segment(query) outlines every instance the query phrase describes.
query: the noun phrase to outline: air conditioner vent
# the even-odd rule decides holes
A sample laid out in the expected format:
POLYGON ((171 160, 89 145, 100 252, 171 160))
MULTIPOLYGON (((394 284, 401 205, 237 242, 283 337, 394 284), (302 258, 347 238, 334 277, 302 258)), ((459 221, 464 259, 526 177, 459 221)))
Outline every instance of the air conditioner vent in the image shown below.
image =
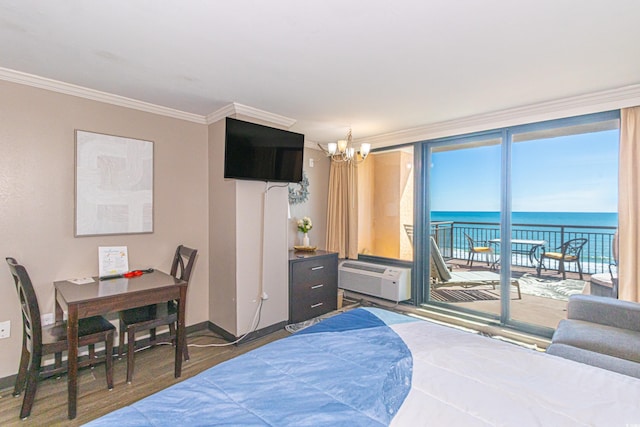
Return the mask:
POLYGON ((387 266, 379 264, 368 263, 360 261, 344 261, 339 265, 338 280, 338 286, 343 289, 352 291, 398 302, 406 300, 411 298, 411 269, 387 266))
POLYGON ((386 271, 387 267, 385 266, 378 266, 370 264, 364 264, 352 262, 343 262, 343 267, 352 269, 372 272, 382 274, 386 271))

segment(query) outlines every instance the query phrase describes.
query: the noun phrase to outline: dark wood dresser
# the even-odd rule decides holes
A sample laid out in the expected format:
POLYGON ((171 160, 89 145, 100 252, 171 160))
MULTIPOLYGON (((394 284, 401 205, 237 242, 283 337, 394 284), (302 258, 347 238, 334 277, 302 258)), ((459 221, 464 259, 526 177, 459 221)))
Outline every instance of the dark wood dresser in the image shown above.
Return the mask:
POLYGON ((307 252, 289 251, 289 323, 298 323, 321 315, 337 309, 338 256, 336 253, 319 250, 314 252, 307 252))

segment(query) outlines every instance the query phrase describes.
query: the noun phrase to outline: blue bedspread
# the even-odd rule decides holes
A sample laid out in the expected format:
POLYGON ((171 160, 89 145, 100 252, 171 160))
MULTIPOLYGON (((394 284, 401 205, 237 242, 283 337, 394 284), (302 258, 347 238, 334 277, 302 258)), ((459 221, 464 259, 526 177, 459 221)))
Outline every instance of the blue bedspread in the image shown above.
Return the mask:
POLYGON ((269 344, 209 369, 191 378, 87 424, 93 426, 172 426, 179 425, 200 426, 223 425, 246 426, 365 426, 388 425, 410 390, 413 364, 411 353, 400 337, 387 324, 409 320, 409 318, 374 309, 356 309, 330 318, 286 338, 269 344))

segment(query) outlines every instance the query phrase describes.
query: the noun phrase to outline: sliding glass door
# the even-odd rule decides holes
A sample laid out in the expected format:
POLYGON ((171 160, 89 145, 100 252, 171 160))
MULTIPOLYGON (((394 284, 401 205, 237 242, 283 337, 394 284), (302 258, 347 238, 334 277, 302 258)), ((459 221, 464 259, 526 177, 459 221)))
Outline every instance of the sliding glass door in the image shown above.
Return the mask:
POLYGON ((501 129, 496 131, 430 141, 419 144, 421 174, 417 189, 416 222, 422 224, 415 239, 420 240, 415 265, 421 275, 419 283, 423 303, 464 313, 479 314, 522 329, 550 336, 559 321, 565 317, 568 296, 578 293, 589 293, 593 277, 606 274, 614 261, 611 249, 617 225, 619 115, 616 111, 501 129))
POLYGON ((425 161, 428 186, 428 197, 425 201, 428 211, 428 238, 424 246, 429 252, 429 286, 426 290, 427 299, 430 303, 471 312, 481 312, 497 318, 500 314, 500 276, 497 271, 496 242, 500 234, 501 170, 502 135, 498 132, 467 137, 450 139, 428 144, 425 161))
POLYGON ((617 227, 618 159, 619 127, 617 117, 600 116, 565 120, 546 125, 521 126, 511 133, 511 206, 512 240, 511 275, 520 285, 524 294, 523 298, 511 301, 511 320, 555 328, 560 320, 566 317, 567 300, 570 295, 591 292, 591 275, 609 274, 609 264, 613 262, 612 249, 613 236, 617 227))

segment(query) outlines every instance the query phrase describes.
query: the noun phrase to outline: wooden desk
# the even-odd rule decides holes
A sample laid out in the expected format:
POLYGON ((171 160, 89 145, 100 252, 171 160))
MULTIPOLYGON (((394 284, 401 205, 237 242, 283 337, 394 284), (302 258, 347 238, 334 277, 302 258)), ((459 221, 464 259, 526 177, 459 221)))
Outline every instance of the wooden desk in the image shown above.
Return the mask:
POLYGON ((67 327, 68 343, 68 416, 70 420, 76 417, 77 400, 78 319, 153 304, 174 300, 178 301, 177 343, 175 351, 175 377, 181 377, 182 358, 184 342, 185 324, 185 306, 187 286, 187 282, 180 280, 160 271, 155 271, 130 279, 116 279, 101 281, 94 277, 94 283, 78 285, 65 280, 54 282, 56 301, 56 320, 62 320, 64 310, 68 313, 67 327))

